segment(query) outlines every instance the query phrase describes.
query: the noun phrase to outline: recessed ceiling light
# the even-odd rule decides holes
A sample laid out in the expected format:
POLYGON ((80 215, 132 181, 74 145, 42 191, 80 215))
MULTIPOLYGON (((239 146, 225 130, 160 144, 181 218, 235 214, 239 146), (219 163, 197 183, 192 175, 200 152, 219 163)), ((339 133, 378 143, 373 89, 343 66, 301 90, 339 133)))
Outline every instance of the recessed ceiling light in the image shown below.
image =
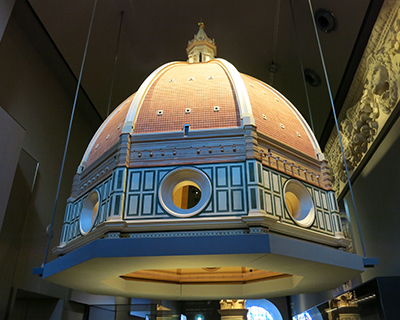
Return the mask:
POLYGON ((268 68, 268 71, 271 73, 276 73, 278 70, 278 68, 276 64, 272 63, 268 68))
POLYGON ((308 69, 304 69, 304 75, 306 83, 312 86, 316 87, 320 85, 321 83, 320 77, 318 75, 314 70, 310 69, 306 68, 308 69))
POLYGON ((337 26, 337 22, 336 18, 333 13, 329 10, 324 8, 321 8, 316 11, 314 15, 316 24, 318 28, 322 31, 326 33, 331 33, 336 30, 337 26))

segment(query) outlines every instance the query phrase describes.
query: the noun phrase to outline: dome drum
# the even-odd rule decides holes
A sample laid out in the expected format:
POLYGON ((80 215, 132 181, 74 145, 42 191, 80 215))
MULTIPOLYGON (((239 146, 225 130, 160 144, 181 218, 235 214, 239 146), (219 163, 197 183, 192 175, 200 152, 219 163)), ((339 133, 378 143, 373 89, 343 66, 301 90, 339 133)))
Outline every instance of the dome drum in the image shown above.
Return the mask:
POLYGON ((196 165, 132 167, 131 168, 115 167, 111 175, 75 201, 71 199, 66 211, 61 243, 56 250, 60 255, 86 243, 85 237, 89 235, 91 239, 107 237, 110 232, 119 237, 136 237, 145 232, 173 232, 177 230, 224 230, 239 229, 246 234, 257 228, 264 228, 270 232, 276 232, 335 247, 345 247, 350 243, 343 237, 335 194, 312 184, 300 181, 287 174, 264 165, 258 160, 253 159, 240 162, 205 163, 196 165), (294 219, 288 204, 287 195, 288 183, 299 187, 289 191, 300 199, 308 193, 308 205, 312 205, 314 212, 314 219, 305 225, 294 219), (82 215, 86 215, 85 203, 92 194, 96 194, 98 200, 96 217, 91 216, 92 222, 90 229, 81 232, 79 227, 82 215), (180 193, 187 193, 176 200, 175 192, 181 188, 180 193), (201 193, 199 199, 189 196, 191 192, 201 193), (191 207, 181 206, 181 202, 194 203, 191 207))

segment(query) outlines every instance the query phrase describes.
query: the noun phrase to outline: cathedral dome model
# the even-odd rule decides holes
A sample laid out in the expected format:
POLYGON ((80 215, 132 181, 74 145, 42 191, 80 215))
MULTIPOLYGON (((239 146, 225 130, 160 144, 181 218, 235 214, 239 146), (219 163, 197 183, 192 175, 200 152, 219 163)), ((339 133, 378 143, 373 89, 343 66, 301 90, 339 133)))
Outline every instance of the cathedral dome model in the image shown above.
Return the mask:
POLYGON ((201 23, 199 30, 187 47, 188 61, 167 63, 155 70, 143 83, 138 90, 119 105, 100 127, 91 141, 78 168, 66 210, 60 245, 53 250, 60 257, 45 265, 43 277, 50 281, 91 293, 121 296, 175 299, 206 299, 271 297, 333 288, 363 271, 362 257, 346 252, 351 241, 343 236, 336 197, 331 187, 328 165, 309 126, 299 112, 284 96, 262 81, 240 73, 233 65, 222 59, 216 59, 216 44, 205 32, 201 23))

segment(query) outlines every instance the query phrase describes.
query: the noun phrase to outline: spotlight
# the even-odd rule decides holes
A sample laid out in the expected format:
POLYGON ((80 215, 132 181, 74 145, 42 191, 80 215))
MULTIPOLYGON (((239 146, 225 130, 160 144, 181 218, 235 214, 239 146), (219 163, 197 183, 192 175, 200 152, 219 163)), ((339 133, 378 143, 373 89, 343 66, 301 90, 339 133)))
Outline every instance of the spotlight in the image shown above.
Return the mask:
POLYGON ((310 69, 304 69, 304 75, 306 83, 307 83, 311 86, 312 86, 316 87, 320 85, 321 81, 320 78, 314 70, 310 69))
POLYGON ((278 69, 277 65, 275 63, 271 63, 269 67, 268 66, 268 71, 271 73, 277 73, 278 69))
POLYGON ((324 8, 321 8, 316 11, 314 15, 316 24, 318 28, 322 31, 326 33, 331 33, 336 30, 337 26, 337 22, 336 18, 333 13, 329 10, 324 8))

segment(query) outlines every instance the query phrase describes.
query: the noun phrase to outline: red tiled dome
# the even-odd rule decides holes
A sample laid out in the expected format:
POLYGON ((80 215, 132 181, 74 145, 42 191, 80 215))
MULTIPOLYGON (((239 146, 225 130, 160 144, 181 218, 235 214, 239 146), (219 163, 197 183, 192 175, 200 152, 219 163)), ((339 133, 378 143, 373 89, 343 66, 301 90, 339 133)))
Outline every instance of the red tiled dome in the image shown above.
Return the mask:
POLYGON ((133 94, 117 107, 109 116, 100 127, 93 138, 85 154, 84 159, 87 154, 85 162, 85 167, 89 166, 97 159, 106 152, 114 145, 118 142, 128 111, 135 94, 133 94))
POLYGON ((244 82, 249 96, 254 118, 258 131, 264 134, 288 145, 312 157, 316 157, 315 148, 312 143, 308 134, 310 130, 301 116, 293 106, 286 98, 273 88, 257 79, 241 74, 242 78, 244 82))
POLYGON ((184 124, 190 124, 190 130, 236 127, 241 126, 240 114, 233 87, 225 71, 215 59, 207 63, 196 64, 180 63, 174 65, 159 76, 150 87, 143 101, 136 121, 134 133, 166 132, 171 131, 182 131, 184 124), (214 111, 215 106, 219 106, 219 112, 214 111), (162 115, 158 115, 158 110, 162 110, 162 115))
POLYGON ((227 61, 220 59, 213 59, 207 62, 198 63, 176 62, 162 66, 152 73, 141 86, 138 92, 128 98, 107 118, 91 141, 82 161, 82 167, 87 167, 117 143, 122 132, 128 132, 135 134, 157 133, 182 131, 185 124, 190 124, 190 130, 214 129, 240 127, 246 124, 255 124, 259 132, 314 158, 319 148, 315 138, 307 124, 295 107, 283 96, 270 86, 254 78, 240 73, 227 61))

